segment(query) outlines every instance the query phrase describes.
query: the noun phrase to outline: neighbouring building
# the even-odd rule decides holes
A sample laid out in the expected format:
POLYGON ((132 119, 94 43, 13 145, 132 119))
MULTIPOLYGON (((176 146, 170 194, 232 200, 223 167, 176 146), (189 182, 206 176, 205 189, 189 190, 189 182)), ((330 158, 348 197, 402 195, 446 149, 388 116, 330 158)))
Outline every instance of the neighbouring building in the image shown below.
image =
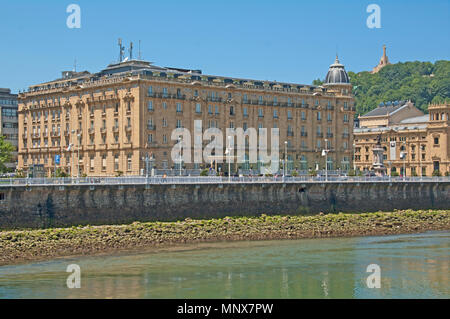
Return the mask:
POLYGON ((17 163, 18 132, 18 116, 17 111, 18 109, 17 94, 11 94, 11 90, 7 88, 0 88, 0 134, 5 136, 5 141, 10 143, 14 146, 15 150, 12 154, 12 158, 10 162, 4 164, 9 170, 14 171, 16 167, 17 163))
MULTIPOLYGON (((19 168, 26 170, 33 165, 43 165, 47 175, 51 175, 57 167, 72 175, 79 169, 79 173, 91 176, 114 176, 120 171, 125 175, 141 175, 146 168, 146 157, 151 158, 151 166, 160 169, 178 169, 179 162, 171 160, 171 150, 177 142, 170 139, 174 128, 185 128, 194 133, 194 120, 202 120, 203 130, 213 127, 221 128, 269 128, 280 128, 280 159, 287 158, 288 169, 306 170, 325 167, 325 157, 320 155, 324 148, 329 149, 327 166, 331 170, 350 168, 352 157, 354 101, 348 76, 343 66, 337 59, 330 67, 323 86, 316 86, 235 78, 202 74, 200 70, 160 67, 150 62, 130 58, 111 65, 97 73, 81 72, 63 72, 62 78, 49 82, 30 86, 28 91, 19 94, 19 168), (55 163, 55 154, 61 159, 55 163)), ((247 153, 243 164, 232 164, 232 170, 258 168, 261 163, 249 164, 247 153)), ((192 169, 207 167, 212 163, 195 164, 183 163, 183 168, 192 169)), ((228 164, 219 164, 223 172, 228 170, 228 164)))
POLYGON ((371 73, 376 73, 380 71, 381 69, 387 65, 391 64, 386 54, 386 45, 383 45, 383 54, 378 65, 375 67, 373 69, 371 73))
POLYGON ((384 149, 384 163, 390 173, 395 172, 401 175, 412 176, 431 176, 434 172, 438 172, 442 175, 448 174, 450 170, 450 122, 449 118, 450 112, 450 103, 428 105, 429 114, 425 114, 410 102, 395 102, 383 103, 375 109, 364 115, 359 117, 359 128, 354 128, 354 165, 357 170, 372 170, 373 156, 373 149, 379 137, 381 140, 381 144, 384 149))

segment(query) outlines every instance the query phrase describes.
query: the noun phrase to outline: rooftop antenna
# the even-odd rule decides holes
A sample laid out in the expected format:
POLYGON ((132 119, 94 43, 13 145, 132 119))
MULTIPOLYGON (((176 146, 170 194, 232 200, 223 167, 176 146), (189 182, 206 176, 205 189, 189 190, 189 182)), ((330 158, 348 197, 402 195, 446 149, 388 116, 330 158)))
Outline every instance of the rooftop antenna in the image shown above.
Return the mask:
POLYGON ((120 38, 118 39, 119 51, 120 51, 119 56, 119 63, 122 62, 123 58, 124 58, 123 56, 125 47, 123 46, 122 45, 122 39, 120 38))
POLYGON ((132 60, 132 54, 133 46, 133 42, 130 42, 129 55, 130 53, 130 60, 132 60))
POLYGON ((141 40, 139 40, 138 51, 138 59, 141 60, 141 40))
POLYGON ((73 71, 76 72, 76 65, 77 61, 75 57, 74 62, 74 66, 73 71))

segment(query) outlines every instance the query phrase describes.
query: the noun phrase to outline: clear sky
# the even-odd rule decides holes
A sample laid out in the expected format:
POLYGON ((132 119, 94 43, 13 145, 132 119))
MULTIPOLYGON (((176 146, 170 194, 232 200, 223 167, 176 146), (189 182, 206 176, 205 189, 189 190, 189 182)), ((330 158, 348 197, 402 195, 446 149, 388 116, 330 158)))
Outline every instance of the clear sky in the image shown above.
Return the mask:
POLYGON ((203 73, 266 80, 273 80, 309 84, 316 78, 323 79, 337 52, 346 69, 353 71, 371 70, 378 62, 382 52, 382 45, 386 43, 388 56, 391 62, 448 60, 450 56, 450 0, 418 1, 414 0, 394 1, 373 0, 369 1, 343 0, 339 1, 261 0, 229 0, 225 1, 209 0, 145 0, 110 1, 96 0, 26 0, 2 0, 0 7, 0 87, 10 87, 15 92, 30 85, 52 80, 60 76, 60 71, 73 69, 74 60, 77 59, 77 70, 96 72, 118 59, 117 39, 121 37, 127 47, 130 40, 135 44, 134 55, 137 56, 139 39, 143 58, 152 61, 157 65, 201 69, 203 73), (381 29, 370 29, 366 26, 367 6, 374 3, 381 7, 381 29), (69 29, 66 25, 67 16, 66 7, 73 3, 81 7, 81 29, 69 29))

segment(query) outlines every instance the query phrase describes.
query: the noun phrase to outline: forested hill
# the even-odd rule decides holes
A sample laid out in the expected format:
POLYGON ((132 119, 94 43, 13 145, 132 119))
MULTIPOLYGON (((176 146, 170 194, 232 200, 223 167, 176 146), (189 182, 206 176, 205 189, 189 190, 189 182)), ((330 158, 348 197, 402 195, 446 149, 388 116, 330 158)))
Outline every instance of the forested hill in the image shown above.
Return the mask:
MULTIPOLYGON (((434 62, 407 62, 388 65, 375 74, 366 71, 357 73, 352 72, 348 72, 353 88, 353 92, 355 96, 356 110, 356 114, 364 114, 377 107, 380 102, 400 100, 410 100, 414 102, 417 107, 425 111, 430 102, 440 102, 450 99, 450 61, 444 60, 434 62)), ((318 79, 314 83, 319 84, 318 79)))

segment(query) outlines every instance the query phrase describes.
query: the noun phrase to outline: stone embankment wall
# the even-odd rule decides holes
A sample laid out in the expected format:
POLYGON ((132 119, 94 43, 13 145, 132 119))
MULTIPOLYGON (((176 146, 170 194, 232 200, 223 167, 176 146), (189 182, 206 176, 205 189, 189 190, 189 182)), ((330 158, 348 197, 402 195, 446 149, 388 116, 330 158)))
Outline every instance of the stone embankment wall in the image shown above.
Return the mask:
POLYGON ((181 220, 186 218, 199 219, 218 218, 226 216, 272 214, 303 214, 323 212, 352 212, 391 211, 395 209, 450 209, 450 182, 357 182, 329 183, 244 184, 140 185, 81 185, 59 186, 26 186, 0 187, 0 229, 56 227, 88 224, 92 225, 128 223, 135 221, 166 221, 181 220))

